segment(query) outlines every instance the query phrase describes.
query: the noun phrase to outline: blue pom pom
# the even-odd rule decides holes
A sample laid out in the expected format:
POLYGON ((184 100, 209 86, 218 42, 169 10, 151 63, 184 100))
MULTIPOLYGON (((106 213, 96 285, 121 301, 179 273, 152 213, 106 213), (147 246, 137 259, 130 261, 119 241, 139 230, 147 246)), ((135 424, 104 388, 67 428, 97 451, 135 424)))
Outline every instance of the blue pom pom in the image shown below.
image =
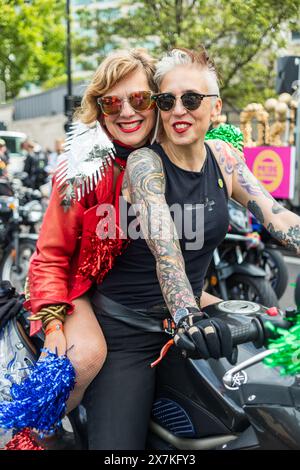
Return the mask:
POLYGON ((50 433, 54 431, 55 427, 61 424, 61 420, 65 414, 66 404, 70 393, 73 389, 75 385, 75 371, 70 361, 67 356, 59 356, 47 349, 41 349, 48 354, 40 359, 31 370, 30 374, 19 384, 13 384, 10 391, 11 395, 11 401, 4 401, 0 403, 0 428, 19 430, 28 427, 33 428, 42 433, 50 433))

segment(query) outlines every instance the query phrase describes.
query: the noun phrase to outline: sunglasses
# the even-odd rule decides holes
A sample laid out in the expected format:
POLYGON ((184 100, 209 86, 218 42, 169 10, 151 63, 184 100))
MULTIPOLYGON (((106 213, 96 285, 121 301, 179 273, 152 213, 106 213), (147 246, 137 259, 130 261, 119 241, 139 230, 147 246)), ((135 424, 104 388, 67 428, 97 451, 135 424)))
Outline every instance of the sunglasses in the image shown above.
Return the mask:
POLYGON ((131 93, 125 98, 120 98, 117 96, 110 96, 98 97, 97 101, 104 115, 116 115, 121 113, 123 102, 127 101, 130 105, 135 111, 144 111, 155 107, 155 103, 152 98, 152 91, 137 91, 131 93))
MULTIPOLYGON (((184 107, 189 111, 193 111, 199 108, 203 99, 206 97, 218 97, 218 94, 201 94, 194 92, 187 92, 180 96, 181 101, 184 107)), ((158 107, 161 111, 169 111, 175 106, 176 100, 176 96, 170 93, 159 93, 161 94, 152 95, 152 98, 156 103, 158 107)))

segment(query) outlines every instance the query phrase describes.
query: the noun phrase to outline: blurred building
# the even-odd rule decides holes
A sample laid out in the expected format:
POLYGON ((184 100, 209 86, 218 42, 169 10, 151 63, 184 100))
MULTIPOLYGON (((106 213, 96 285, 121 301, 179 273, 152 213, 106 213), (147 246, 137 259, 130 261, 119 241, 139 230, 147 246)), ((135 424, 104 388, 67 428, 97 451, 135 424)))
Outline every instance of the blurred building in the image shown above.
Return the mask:
MULTIPOLYGON (((133 5, 127 5, 121 0, 70 0, 72 7, 72 19, 73 21, 72 28, 75 33, 77 38, 88 38, 90 45, 97 49, 97 37, 95 33, 95 29, 87 29, 80 21, 80 11, 84 9, 92 14, 94 27, 97 27, 97 17, 103 21, 115 20, 130 13, 137 6, 133 5)), ((116 42, 120 48, 144 47, 152 50, 159 42, 159 38, 155 36, 149 36, 141 41, 134 38, 123 38, 115 35, 112 40, 108 35, 105 39, 105 44, 101 45, 101 55, 109 54, 115 47, 116 42)), ((87 73, 85 67, 88 65, 93 70, 97 67, 99 60, 99 50, 98 53, 92 54, 87 57, 83 55, 74 60, 73 68, 74 74, 87 73)))
POLYGON ((300 56, 300 27, 298 30, 290 31, 288 31, 287 35, 288 41, 287 46, 285 50, 286 51, 286 55, 291 55, 300 56))
MULTIPOLYGON (((72 26, 72 31, 75 33, 77 40, 81 38, 87 38, 92 46, 96 44, 95 29, 88 29, 83 26, 80 21, 80 11, 84 9, 92 13, 95 18, 99 15, 103 21, 111 18, 115 19, 122 15, 122 13, 126 7, 122 6, 122 0, 104 0, 100 1, 96 0, 70 0, 71 4, 72 26)), ((87 57, 82 56, 77 57, 77 61, 73 56, 73 72, 74 76, 79 75, 89 75, 92 73, 86 70, 85 64, 88 64, 89 68, 94 69, 98 66, 98 55, 94 54, 87 57)), ((103 54, 108 54, 113 49, 113 45, 109 42, 109 38, 107 38, 107 42, 102 50, 103 54)))
MULTIPOLYGON (((61 138, 65 137, 64 125, 66 122, 66 117, 64 113, 64 98, 66 94, 66 86, 61 86, 36 94, 16 99, 13 103, 5 105, 0 105, 0 121, 4 122, 8 130, 22 131, 33 140, 39 143, 44 148, 48 148, 52 150, 55 140, 61 138)), ((73 91, 74 95, 82 96, 87 83, 81 82, 73 84, 73 91)))

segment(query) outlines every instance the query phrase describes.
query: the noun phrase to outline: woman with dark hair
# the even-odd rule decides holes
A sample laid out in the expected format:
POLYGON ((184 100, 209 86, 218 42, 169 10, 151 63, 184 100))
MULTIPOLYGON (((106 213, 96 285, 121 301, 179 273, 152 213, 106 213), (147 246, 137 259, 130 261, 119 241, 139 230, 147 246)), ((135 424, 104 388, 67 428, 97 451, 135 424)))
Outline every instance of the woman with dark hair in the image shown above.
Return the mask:
POLYGON ((114 266, 95 290, 92 301, 95 313, 106 338, 108 353, 105 365, 87 390, 85 397, 87 412, 90 449, 144 449, 155 389, 156 369, 150 367, 169 337, 166 333, 174 334, 176 360, 185 360, 180 356, 199 358, 226 358, 232 362, 232 340, 229 327, 219 319, 207 319, 201 310, 205 305, 202 292, 204 278, 214 250, 226 235, 229 222, 227 202, 232 197, 251 210, 272 234, 288 247, 300 254, 300 218, 277 203, 263 188, 249 170, 239 152, 221 140, 203 141, 210 124, 221 111, 221 102, 215 68, 204 50, 196 51, 176 49, 158 61, 155 77, 159 92, 153 96, 158 108, 162 127, 157 121, 156 132, 160 142, 135 151, 129 156, 122 186, 122 194, 127 203, 126 219, 127 235, 130 242, 126 251, 117 258, 114 266), (165 322, 170 312, 173 323, 165 322), (170 214, 171 210, 174 214, 174 223, 170 214))

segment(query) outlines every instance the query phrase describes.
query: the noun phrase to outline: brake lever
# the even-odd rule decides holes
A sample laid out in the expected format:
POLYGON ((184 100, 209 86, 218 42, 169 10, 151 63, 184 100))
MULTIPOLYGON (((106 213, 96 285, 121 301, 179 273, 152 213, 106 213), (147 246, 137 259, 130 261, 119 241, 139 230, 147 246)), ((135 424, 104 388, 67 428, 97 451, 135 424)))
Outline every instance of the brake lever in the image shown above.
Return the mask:
POLYGON ((230 386, 232 385, 233 377, 236 373, 240 372, 242 369, 246 369, 260 362, 268 356, 277 352, 277 349, 273 348, 274 349, 269 349, 260 353, 257 354, 246 360, 242 362, 236 366, 228 370, 224 375, 222 379, 225 386, 230 386))

